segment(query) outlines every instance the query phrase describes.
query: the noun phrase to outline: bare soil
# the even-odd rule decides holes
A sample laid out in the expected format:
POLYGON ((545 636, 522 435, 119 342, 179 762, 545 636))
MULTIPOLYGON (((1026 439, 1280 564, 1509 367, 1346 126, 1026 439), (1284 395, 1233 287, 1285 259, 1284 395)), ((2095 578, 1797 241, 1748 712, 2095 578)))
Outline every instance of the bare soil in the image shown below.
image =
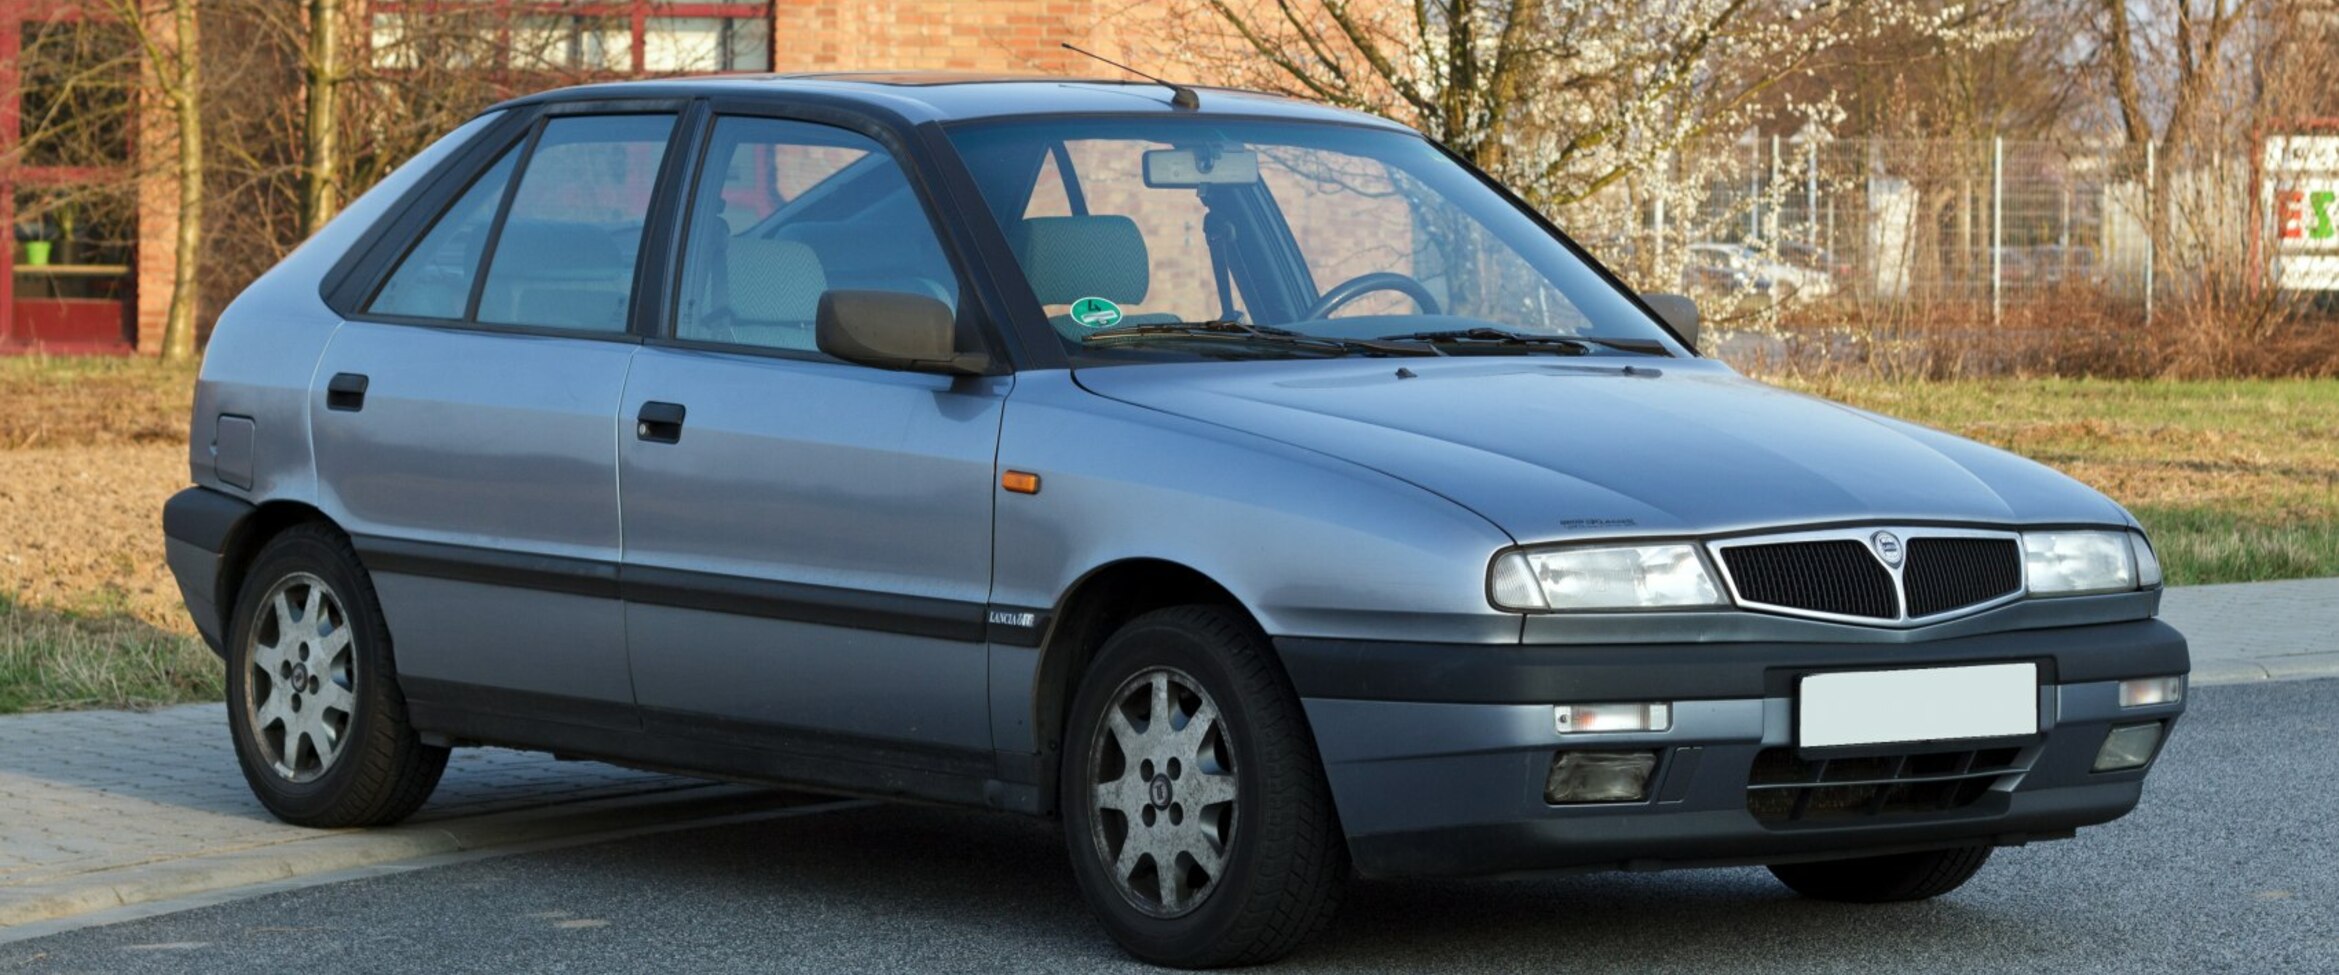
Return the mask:
POLYGON ((165 564, 160 519, 162 502, 189 481, 185 448, 177 443, 114 444, 0 451, 0 591, 23 602, 94 615, 125 614, 169 632, 193 633, 165 564))
POLYGON ((172 633, 193 633, 164 562, 159 513, 164 500, 189 481, 185 445, 196 367, 132 358, 0 358, 0 596, 20 604, 67 611, 88 618, 127 616, 172 633))
POLYGON ((121 444, 183 444, 188 432, 196 365, 166 364, 143 358, 65 358, 19 357, 0 359, 0 451, 121 444))

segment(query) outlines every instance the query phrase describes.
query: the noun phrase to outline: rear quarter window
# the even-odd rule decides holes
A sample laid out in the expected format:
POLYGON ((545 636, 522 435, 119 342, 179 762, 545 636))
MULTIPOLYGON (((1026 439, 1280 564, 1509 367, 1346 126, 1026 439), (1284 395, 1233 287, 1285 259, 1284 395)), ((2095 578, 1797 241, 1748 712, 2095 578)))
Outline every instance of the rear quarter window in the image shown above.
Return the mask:
POLYGON ((464 318, 484 243, 515 166, 518 148, 510 149, 449 207, 399 264, 365 310, 375 314, 419 318, 457 320, 464 318))

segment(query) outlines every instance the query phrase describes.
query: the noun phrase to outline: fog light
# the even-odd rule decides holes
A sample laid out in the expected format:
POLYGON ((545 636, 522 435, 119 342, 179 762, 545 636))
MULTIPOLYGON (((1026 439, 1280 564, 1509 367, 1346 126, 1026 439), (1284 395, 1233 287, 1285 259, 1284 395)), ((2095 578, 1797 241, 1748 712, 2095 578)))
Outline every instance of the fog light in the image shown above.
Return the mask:
POLYGON ((2119 703, 2122 708, 2127 708, 2175 703, 2183 701, 2183 679, 2177 676, 2124 680, 2119 683, 2119 703))
POLYGON ((2113 727, 2093 763, 2093 771, 2100 772, 2131 769, 2144 766, 2152 759, 2162 735, 2162 724, 2158 722, 2113 727))
POLYGON ((1631 751, 1627 752, 1563 752, 1555 758, 1547 780, 1545 796, 1548 802, 1556 804, 1641 801, 1646 795, 1648 780, 1655 764, 1656 751, 1631 751))
POLYGON ((1610 732, 1663 732, 1670 728, 1670 703, 1640 703, 1636 704, 1564 705, 1555 707, 1555 728, 1559 734, 1610 732))

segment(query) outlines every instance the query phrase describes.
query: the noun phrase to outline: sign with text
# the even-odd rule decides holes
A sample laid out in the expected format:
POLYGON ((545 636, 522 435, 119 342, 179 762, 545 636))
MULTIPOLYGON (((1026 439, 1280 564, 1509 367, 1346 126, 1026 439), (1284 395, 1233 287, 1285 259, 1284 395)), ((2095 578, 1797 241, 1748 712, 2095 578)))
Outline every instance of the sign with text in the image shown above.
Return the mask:
POLYGON ((2339 291, 2339 135, 2288 135, 2266 138, 2263 165, 2270 278, 2279 289, 2313 291, 2339 291))

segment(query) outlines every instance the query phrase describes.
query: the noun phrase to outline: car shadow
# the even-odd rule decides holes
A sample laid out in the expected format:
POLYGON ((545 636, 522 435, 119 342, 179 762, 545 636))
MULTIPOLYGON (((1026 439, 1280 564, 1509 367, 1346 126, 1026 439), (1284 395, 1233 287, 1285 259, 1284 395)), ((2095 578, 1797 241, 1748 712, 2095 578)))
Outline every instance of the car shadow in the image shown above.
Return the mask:
MULTIPOLYGON (((956 967, 945 960, 972 951, 1013 961, 1003 968, 1076 971, 1143 970, 1112 946, 1089 916, 1074 883, 1061 837, 1051 824, 1000 814, 911 806, 873 806, 642 839, 593 849, 593 876, 634 889, 605 891, 620 902, 599 907, 625 915, 629 898, 644 897, 641 909, 687 910, 673 899, 706 897, 728 940, 748 937, 771 946, 784 971, 844 948, 843 938, 858 937, 858 954, 910 967, 956 967), (869 919, 852 932, 796 922, 814 914, 869 919)), ((1589 874, 1525 879, 1359 881, 1329 931, 1273 969, 1280 971, 1714 971, 1719 960, 1737 970, 1847 971, 1971 969, 1977 949, 2017 954, 2058 940, 2035 916, 1954 896, 1923 904, 1858 907, 1795 898, 1758 868, 1648 874, 1589 874)))

